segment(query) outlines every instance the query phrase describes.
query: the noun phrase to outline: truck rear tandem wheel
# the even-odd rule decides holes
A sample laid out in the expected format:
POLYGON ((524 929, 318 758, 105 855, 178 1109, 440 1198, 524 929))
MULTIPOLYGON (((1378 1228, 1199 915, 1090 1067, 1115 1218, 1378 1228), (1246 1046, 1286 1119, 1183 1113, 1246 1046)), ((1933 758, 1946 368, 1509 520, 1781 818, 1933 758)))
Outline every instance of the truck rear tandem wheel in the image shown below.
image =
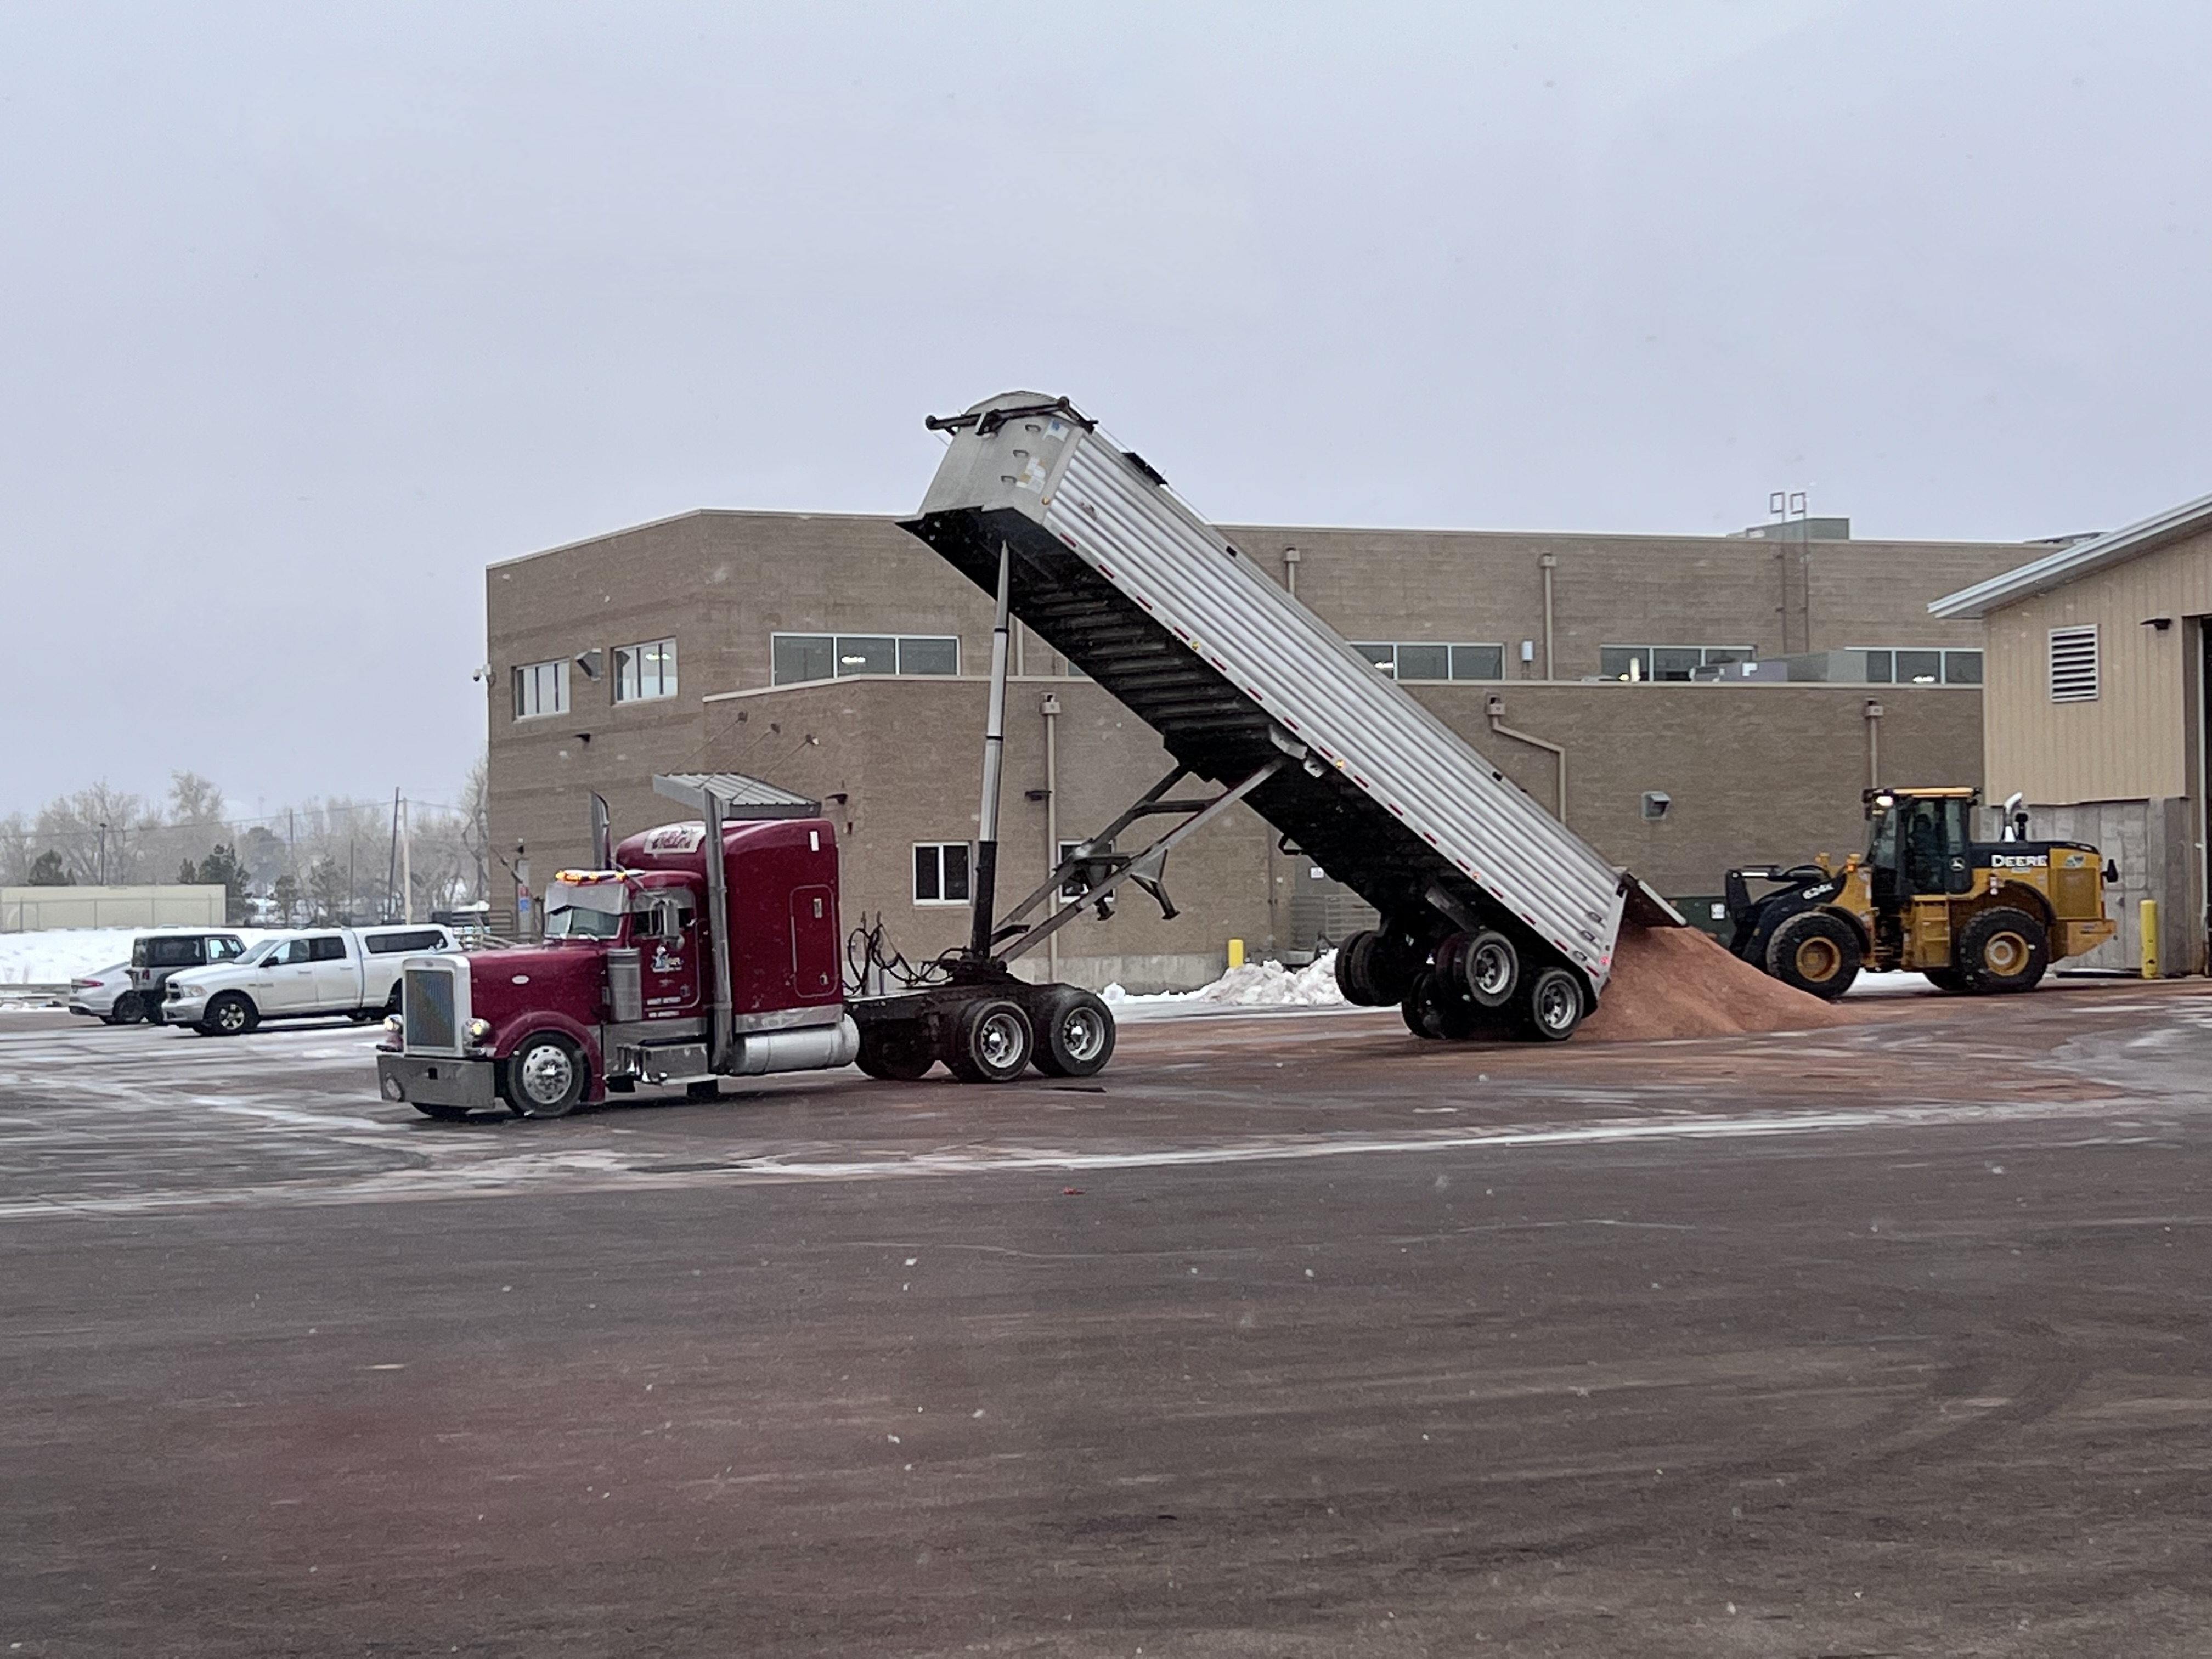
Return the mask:
POLYGON ((1594 999, 1582 975, 1492 927, 1456 928, 1425 941, 1417 922, 1403 917, 1385 929, 1356 934, 1339 950, 1336 976, 1347 1000, 1366 1006, 1399 1003, 1407 1029, 1419 1037, 1448 1041, 1560 1041, 1571 1035, 1589 1012, 1594 999))
POLYGON ((1032 984, 1004 974, 886 996, 859 999, 849 1005, 860 1034, 860 1070, 878 1079, 911 1081, 921 1078, 939 1062, 963 1083, 1010 1082, 1031 1067, 1048 1077, 1092 1077, 1108 1064, 1115 1046, 1115 1028, 1109 1006, 1090 991, 1061 983, 1032 984))

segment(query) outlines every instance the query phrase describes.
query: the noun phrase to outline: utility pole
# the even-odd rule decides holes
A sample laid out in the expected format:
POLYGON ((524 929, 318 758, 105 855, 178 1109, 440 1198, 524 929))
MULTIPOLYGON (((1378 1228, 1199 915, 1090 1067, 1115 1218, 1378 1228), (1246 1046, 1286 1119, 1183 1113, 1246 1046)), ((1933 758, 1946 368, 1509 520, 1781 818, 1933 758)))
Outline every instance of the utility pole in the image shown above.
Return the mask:
POLYGON ((398 920, 395 903, 395 892, 398 876, 399 807, 400 792, 396 788, 392 812, 391 842, 388 855, 386 895, 383 908, 386 921, 398 920))
POLYGON ((106 842, 108 826, 105 820, 98 823, 97 885, 106 886, 106 842))
POLYGON ((411 879, 411 822, 404 799, 399 802, 400 849, 400 879, 403 921, 412 924, 414 919, 411 879))

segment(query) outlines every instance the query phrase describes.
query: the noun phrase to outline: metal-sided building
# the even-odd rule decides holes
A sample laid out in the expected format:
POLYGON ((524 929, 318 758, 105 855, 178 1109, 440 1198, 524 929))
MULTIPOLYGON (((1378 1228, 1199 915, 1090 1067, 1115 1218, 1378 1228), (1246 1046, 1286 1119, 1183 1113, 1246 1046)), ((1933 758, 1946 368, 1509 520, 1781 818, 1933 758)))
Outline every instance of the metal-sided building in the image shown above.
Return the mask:
MULTIPOLYGON (((1727 866, 1855 849, 1863 842, 1859 793, 1869 781, 1979 782, 1981 626, 1929 614, 1930 599, 2021 564, 2034 545, 1854 541, 1831 520, 1732 537, 1600 536, 1222 526, 1239 547, 1523 787, 1603 852, 1674 896, 1717 895, 1727 866)), ((590 856, 586 791, 605 796, 623 833, 669 815, 649 786, 653 773, 738 770, 822 799, 842 829, 848 921, 882 916, 892 940, 915 958, 963 940, 991 625, 989 600, 888 516, 701 511, 494 565, 487 571, 492 841, 510 873, 520 847, 535 884, 590 856)), ((1141 899, 1062 930, 1050 970, 1078 982, 1147 988, 1199 983, 1219 972, 1229 938, 1291 953, 1364 924, 1358 902, 1240 809, 1170 861, 1166 886, 1182 914, 1167 921, 1141 899)), ((1043 878, 1057 848, 1083 838, 1169 769, 1152 732, 1024 630, 1016 630, 1008 720, 1001 891, 1018 895, 1043 878)))
POLYGON ((1986 629, 1985 774, 1991 799, 2021 792, 2041 833, 2095 842, 2122 869, 2121 936, 2085 960, 2087 965, 2134 969, 2142 959, 2141 900, 2157 902, 2155 956, 2165 974, 2208 971, 2207 776, 2212 767, 2205 699, 2212 650, 2212 495, 2103 536, 2082 541, 1939 599, 1929 608, 1939 619, 1982 622, 1986 629))

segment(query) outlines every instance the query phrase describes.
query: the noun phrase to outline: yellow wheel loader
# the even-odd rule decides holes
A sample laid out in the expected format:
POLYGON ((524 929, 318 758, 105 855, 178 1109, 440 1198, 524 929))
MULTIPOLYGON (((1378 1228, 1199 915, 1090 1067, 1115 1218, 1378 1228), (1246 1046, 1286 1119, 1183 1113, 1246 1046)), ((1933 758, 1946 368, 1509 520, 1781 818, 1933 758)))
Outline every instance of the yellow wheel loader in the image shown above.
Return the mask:
POLYGON ((1725 890, 1733 954, 1788 984, 1827 1000, 1841 996, 1861 971, 1918 971, 1944 992, 1984 994, 2027 990, 2038 983, 2053 961, 2083 954, 2115 936, 2117 925, 2105 915, 2105 887, 2118 881, 2118 870, 2087 843, 2030 840, 2017 795, 2007 802, 2003 839, 1977 842, 1971 835, 1978 790, 1963 788, 1869 789, 1863 796, 1870 827, 1868 849, 1837 866, 1824 854, 1811 866, 1745 867, 1728 872, 1725 890))

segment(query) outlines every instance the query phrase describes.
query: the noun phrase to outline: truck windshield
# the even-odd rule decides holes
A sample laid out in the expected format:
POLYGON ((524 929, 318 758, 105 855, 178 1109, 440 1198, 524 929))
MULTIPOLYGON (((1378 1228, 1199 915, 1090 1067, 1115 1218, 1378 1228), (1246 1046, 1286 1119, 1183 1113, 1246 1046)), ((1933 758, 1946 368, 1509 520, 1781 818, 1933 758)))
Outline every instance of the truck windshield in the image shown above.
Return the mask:
POLYGON ((544 937, 549 938, 614 938, 619 933, 623 917, 628 908, 628 892, 623 884, 614 882, 579 885, 556 880, 548 892, 544 937))

